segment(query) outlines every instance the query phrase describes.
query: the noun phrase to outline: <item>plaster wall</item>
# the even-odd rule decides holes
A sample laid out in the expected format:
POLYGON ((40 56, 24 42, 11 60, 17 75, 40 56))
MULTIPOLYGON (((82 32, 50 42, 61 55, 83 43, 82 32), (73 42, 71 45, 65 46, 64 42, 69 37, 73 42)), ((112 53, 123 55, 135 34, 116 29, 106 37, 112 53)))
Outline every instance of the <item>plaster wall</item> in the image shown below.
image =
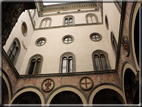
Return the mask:
POLYGON ((119 30, 120 22, 121 14, 118 10, 115 4, 113 3, 103 3, 103 20, 105 25, 105 14, 107 16, 108 20, 109 30, 108 28, 108 33, 109 37, 108 35, 108 41, 111 43, 110 39, 111 40, 110 38, 112 36, 110 35, 112 31, 114 34, 115 38, 117 42, 118 45, 119 30))
MULTIPOLYGON (((119 34, 119 30, 120 22, 121 14, 114 3, 103 3, 103 22, 106 26, 105 20, 105 16, 107 16, 108 22, 108 27, 109 25, 107 32, 106 32, 108 36, 107 35, 108 43, 110 44, 108 44, 110 48, 111 51, 112 49, 113 55, 114 56, 116 56, 112 46, 111 39, 111 31, 113 33, 116 40, 117 46, 118 44, 119 34)), ((116 58, 113 59, 116 61, 116 58)))
POLYGON ((115 65, 113 53, 110 47, 109 46, 107 36, 107 32, 105 28, 105 25, 101 24, 103 25, 93 25, 74 27, 57 28, 51 29, 39 30, 35 30, 33 34, 29 45, 28 48, 20 74, 25 74, 27 67, 28 62, 30 58, 31 57, 36 54, 39 54, 43 56, 43 62, 41 72, 42 74, 47 73, 59 73, 60 60, 60 56, 64 53, 67 52, 71 52, 75 55, 76 59, 76 72, 90 71, 94 71, 93 70, 92 53, 96 50, 98 50, 100 49, 107 52, 111 68, 112 69, 114 69, 115 65), (101 34, 102 36, 102 40, 98 42, 95 42, 90 39, 90 34, 96 32, 97 32, 101 34), (65 44, 62 42, 62 38, 66 35, 71 35, 74 37, 74 41, 70 44, 65 44), (35 41, 41 37, 45 37, 47 41, 45 45, 41 46, 40 47, 35 45, 35 41))
POLYGON ((20 71, 24 58, 26 54, 26 52, 27 50, 23 47, 22 40, 26 48, 28 47, 31 37, 33 33, 33 29, 30 18, 29 17, 28 11, 26 11, 22 13, 19 18, 10 35, 6 43, 6 46, 5 44, 3 48, 7 53, 10 47, 13 42, 14 39, 17 38, 19 39, 21 49, 19 54, 18 59, 15 65, 15 66, 18 72, 19 71, 20 71), (28 28, 27 32, 27 34, 25 37, 22 33, 21 28, 23 22, 25 22, 27 25, 27 30, 28 28))
MULTIPOLYGON (((56 28, 48 29, 37 29, 34 31, 27 11, 23 12, 18 20, 18 21, 4 47, 5 51, 7 52, 14 38, 16 37, 20 40, 21 49, 18 60, 17 61, 16 66, 17 72, 18 70, 20 74, 25 74, 28 64, 29 60, 33 55, 38 54, 42 55, 43 57, 43 61, 41 71, 42 74, 47 73, 59 73, 60 60, 60 56, 64 53, 67 52, 71 52, 75 55, 76 59, 76 72, 91 71, 95 70, 94 69, 93 67, 92 54, 95 50, 102 50, 108 53, 108 57, 110 64, 110 68, 113 69, 115 68, 115 57, 112 48, 110 40, 110 32, 113 31, 114 35, 118 35, 119 27, 113 27, 115 26, 119 26, 118 22, 114 20, 114 15, 119 16, 118 14, 120 14, 116 7, 114 3, 104 3, 103 6, 103 24, 95 25, 89 25, 65 27, 56 28), (93 32, 100 33, 102 36, 102 40, 98 42, 95 42, 90 39, 90 34, 95 33, 93 32), (62 38, 66 35, 71 35, 74 37, 74 41, 70 44, 65 44, 62 42, 62 38), (40 47, 35 45, 35 41, 41 37, 45 37, 47 41, 45 45, 41 46, 40 47), (28 29, 28 33, 24 37, 21 31, 21 25, 23 21, 25 21, 27 25, 28 29), (106 27, 104 19, 106 14, 107 14, 109 25, 109 30, 106 29, 106 27), (22 41, 23 41, 25 46, 26 46, 27 50, 23 48, 22 41)), ((51 26, 62 26, 63 24, 63 18, 67 15, 73 15, 75 19, 75 24, 82 24, 86 23, 86 15, 89 13, 94 13, 92 12, 88 12, 84 13, 76 13, 57 15, 51 15, 51 17, 52 21, 51 26)), ((41 20, 46 17, 38 17, 36 12, 35 20, 36 19, 37 20, 36 27, 39 27, 41 20)), ((99 12, 94 12, 98 17, 100 23, 101 21, 101 13, 99 8, 99 12)), ((117 16, 116 20, 117 18, 120 20, 117 16)))

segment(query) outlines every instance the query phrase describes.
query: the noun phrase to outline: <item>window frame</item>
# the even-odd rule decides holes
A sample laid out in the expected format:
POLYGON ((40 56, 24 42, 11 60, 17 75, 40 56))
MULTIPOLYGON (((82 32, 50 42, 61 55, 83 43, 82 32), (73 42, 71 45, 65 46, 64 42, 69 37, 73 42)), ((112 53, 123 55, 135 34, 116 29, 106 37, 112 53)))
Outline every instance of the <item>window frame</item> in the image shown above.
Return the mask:
POLYGON ((35 41, 35 45, 40 47, 41 46, 45 45, 47 40, 45 39, 47 38, 41 37, 39 38, 35 41), (45 43, 42 45, 38 45, 38 41, 40 41, 41 40, 45 40, 45 43))
POLYGON ((108 55, 105 51, 101 50, 97 50, 93 52, 92 55, 92 59, 94 70, 94 71, 106 71, 112 69, 110 67, 109 58, 108 60, 108 55), (105 62, 107 66, 107 70, 103 70, 103 67, 101 59, 101 55, 103 55, 105 58, 105 62), (95 56, 99 56, 98 57, 100 68, 100 70, 97 70, 96 66, 95 57, 95 56))
POLYGON ((21 31, 24 37, 25 36, 26 36, 28 31, 27 24, 24 22, 22 22, 21 27, 21 31), (24 25, 25 32, 23 32, 23 27, 24 25))
POLYGON ((66 16, 63 18, 63 26, 71 26, 75 24, 75 21, 74 16, 70 15, 66 16), (68 19, 67 24, 68 25, 65 25, 66 21, 64 20, 68 19), (72 24, 70 24, 70 20, 72 17, 72 24))
POLYGON ((35 55, 34 55, 29 59, 26 71, 26 73, 24 74, 29 75, 34 75, 42 73, 41 72, 43 61, 43 57, 41 55, 37 54, 35 55), (31 66, 32 60, 36 60, 34 61, 36 62, 33 69, 32 74, 29 74, 31 66), (36 73, 37 69, 36 69, 38 65, 38 59, 42 60, 40 62, 38 73, 36 73))
POLYGON ((102 35, 96 32, 90 34, 90 39, 94 42, 98 42, 102 40, 102 35), (99 35, 100 39, 98 40, 92 40, 92 36, 96 34, 99 35))
POLYGON ((59 65, 60 63, 59 69, 59 73, 64 73, 62 72, 63 64, 63 58, 66 58, 67 62, 66 60, 66 73, 71 73, 76 72, 76 65, 75 61, 76 63, 75 59, 75 55, 74 54, 70 52, 67 52, 61 55, 59 65), (69 72, 69 58, 72 57, 72 72, 69 72))
POLYGON ((74 41, 74 37, 71 35, 66 35, 62 38, 62 42, 65 44, 70 44, 74 41), (73 40, 69 43, 65 43, 64 40, 67 38, 71 38, 73 40))
POLYGON ((10 62, 14 63, 12 64, 15 65, 18 59, 20 53, 21 47, 20 43, 18 38, 14 38, 10 46, 9 47, 8 52, 7 50, 7 54, 10 60, 12 60, 10 58, 13 53, 11 53, 15 50, 14 49, 18 48, 18 50, 14 56, 14 60, 10 62), (15 42, 16 43, 12 50, 12 52, 10 52, 10 57, 8 54, 11 48, 11 47, 14 43, 15 42))

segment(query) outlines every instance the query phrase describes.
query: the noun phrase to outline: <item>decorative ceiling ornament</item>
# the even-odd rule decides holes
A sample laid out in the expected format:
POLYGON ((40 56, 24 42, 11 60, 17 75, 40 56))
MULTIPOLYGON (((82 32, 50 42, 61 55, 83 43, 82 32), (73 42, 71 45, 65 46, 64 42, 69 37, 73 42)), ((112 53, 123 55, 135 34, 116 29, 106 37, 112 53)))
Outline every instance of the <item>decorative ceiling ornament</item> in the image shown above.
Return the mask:
POLYGON ((126 57, 128 57, 130 52, 129 43, 127 36, 122 36, 121 43, 122 44, 124 53, 126 57))
POLYGON ((41 87, 43 91, 48 92, 52 90, 54 88, 55 84, 53 80, 49 78, 47 79, 45 79, 42 84, 41 87))
POLYGON ((81 89, 86 90, 84 91, 90 90, 93 86, 93 81, 88 77, 83 77, 80 81, 80 85, 81 89))

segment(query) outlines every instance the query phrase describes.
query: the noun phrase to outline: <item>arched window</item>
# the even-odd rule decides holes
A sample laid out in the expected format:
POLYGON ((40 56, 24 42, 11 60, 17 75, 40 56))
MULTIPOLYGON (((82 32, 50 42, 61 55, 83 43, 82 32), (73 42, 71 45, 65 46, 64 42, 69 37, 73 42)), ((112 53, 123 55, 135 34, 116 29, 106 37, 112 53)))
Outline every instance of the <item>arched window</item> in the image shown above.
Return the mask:
POLYGON ((18 39, 16 38, 15 38, 8 51, 7 54, 12 62, 14 64, 15 64, 19 55, 20 51, 20 43, 18 39))
POLYGON ((35 74, 39 74, 41 70, 42 63, 43 59, 41 55, 34 55, 34 56, 30 58, 27 69, 27 72, 26 73, 30 75, 35 74))
POLYGON ((60 69, 60 73, 70 73, 75 72, 75 56, 70 52, 66 52, 68 53, 65 53, 61 56, 60 63, 61 64, 60 69))
POLYGON ((115 53, 116 56, 117 53, 117 45, 116 40, 113 33, 111 31, 111 41, 113 48, 113 49, 115 53))
POLYGON ((94 68, 95 71, 106 70, 110 70, 110 65, 108 60, 108 56, 107 53, 101 50, 98 50, 94 51, 92 55, 94 68))
POLYGON ((73 25, 74 23, 74 17, 72 16, 67 16, 65 17, 64 18, 64 25, 73 25))
POLYGON ((87 14, 86 17, 86 22, 89 23, 98 23, 98 21, 99 23, 98 18, 96 14, 87 14))
POLYGON ((51 25, 51 18, 45 18, 43 19, 42 20, 40 26, 40 28, 50 27, 51 25))

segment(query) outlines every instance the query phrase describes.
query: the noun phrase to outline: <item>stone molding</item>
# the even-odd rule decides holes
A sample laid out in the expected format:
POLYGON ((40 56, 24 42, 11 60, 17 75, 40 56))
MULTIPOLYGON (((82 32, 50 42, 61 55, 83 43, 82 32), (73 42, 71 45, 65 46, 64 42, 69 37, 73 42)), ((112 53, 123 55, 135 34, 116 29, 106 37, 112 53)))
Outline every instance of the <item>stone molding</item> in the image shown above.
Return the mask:
POLYGON ((61 4, 49 6, 44 6, 42 2, 39 3, 39 4, 41 12, 39 13, 41 14, 47 12, 45 13, 50 12, 62 11, 75 10, 82 9, 95 8, 95 10, 96 10, 100 9, 98 8, 98 4, 96 3, 71 3, 63 4, 59 5, 61 4))

